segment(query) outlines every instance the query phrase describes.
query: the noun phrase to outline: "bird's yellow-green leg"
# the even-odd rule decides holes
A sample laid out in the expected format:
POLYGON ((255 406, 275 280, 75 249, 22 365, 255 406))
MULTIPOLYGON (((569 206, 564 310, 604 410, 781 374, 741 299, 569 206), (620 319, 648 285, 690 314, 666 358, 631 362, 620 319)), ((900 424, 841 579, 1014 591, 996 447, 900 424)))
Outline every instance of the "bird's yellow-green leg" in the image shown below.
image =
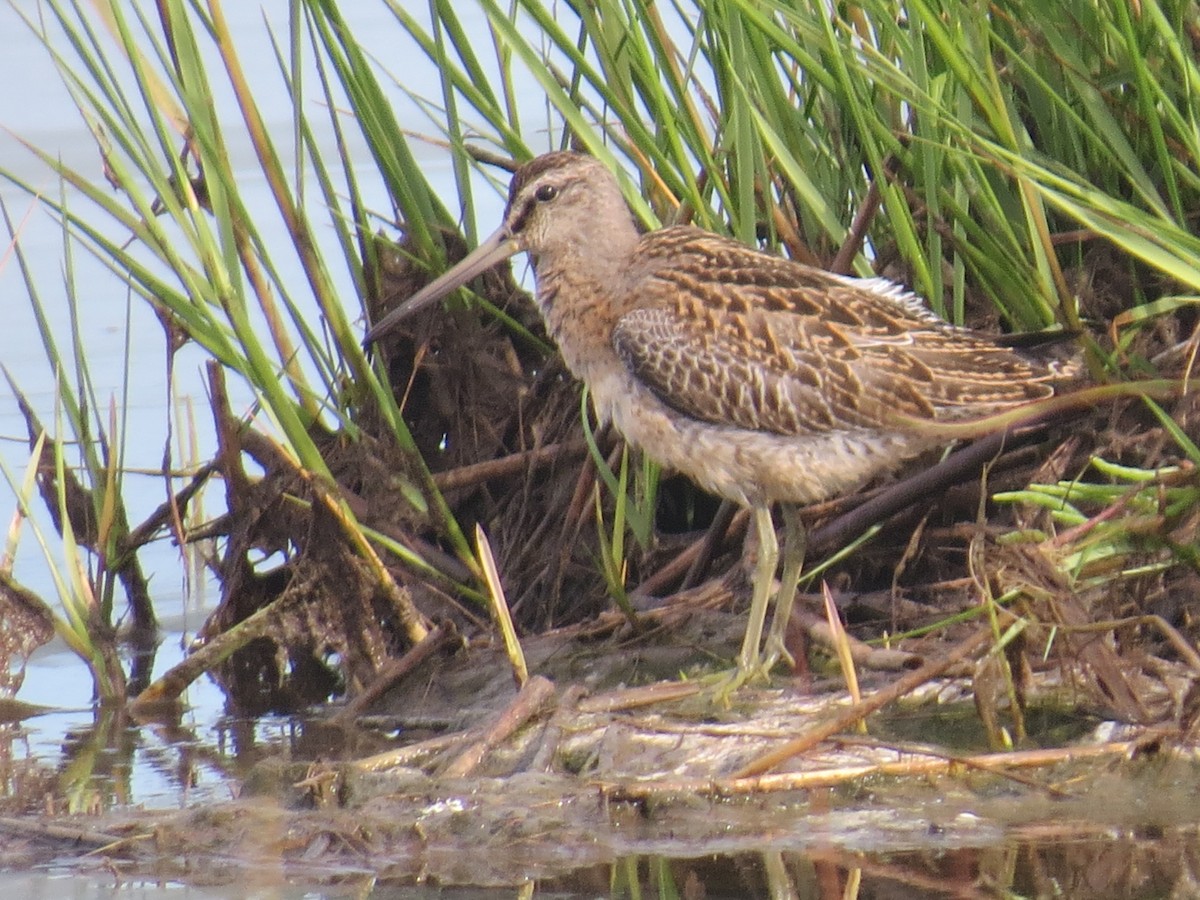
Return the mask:
POLYGON ((719 701, 727 704, 730 696, 745 683, 757 677, 766 677, 774 664, 785 654, 783 638, 800 574, 804 552, 804 531, 795 507, 784 506, 784 516, 788 531, 783 582, 776 600, 776 622, 783 622, 777 628, 774 622, 765 653, 762 644, 765 620, 780 554, 779 544, 772 520, 769 506, 761 505, 752 508, 752 520, 758 543, 757 559, 752 576, 752 596, 747 625, 735 670, 715 677, 714 694, 719 701))
POLYGON ((760 505, 753 508, 753 521, 758 542, 758 555, 752 579, 752 600, 742 646, 737 661, 738 672, 743 680, 757 673, 761 659, 760 652, 761 642, 768 602, 779 558, 779 546, 768 505, 760 505))
POLYGON ((785 539, 783 551, 783 568, 780 585, 776 598, 772 623, 763 652, 761 664, 763 672, 767 673, 782 657, 794 665, 794 661, 786 648, 786 631, 804 562, 806 547, 806 531, 798 510, 794 505, 785 503, 781 506, 785 527, 785 539))
POLYGON ((757 558, 752 577, 752 599, 745 634, 735 669, 721 674, 714 679, 713 694, 720 703, 727 705, 731 695, 751 678, 765 674, 761 657, 761 645, 765 619, 779 557, 779 546, 768 505, 753 507, 752 520, 758 543, 757 558))

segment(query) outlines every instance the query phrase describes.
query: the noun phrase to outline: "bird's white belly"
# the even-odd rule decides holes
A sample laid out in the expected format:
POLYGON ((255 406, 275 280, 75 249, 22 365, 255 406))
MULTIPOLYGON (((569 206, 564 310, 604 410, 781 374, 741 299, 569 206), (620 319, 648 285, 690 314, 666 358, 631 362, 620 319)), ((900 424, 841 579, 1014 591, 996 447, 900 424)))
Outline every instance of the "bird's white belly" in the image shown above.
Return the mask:
POLYGON ((924 450, 929 444, 911 433, 852 430, 837 430, 809 435, 789 436, 705 423, 686 417, 666 406, 652 392, 623 371, 590 379, 590 388, 600 419, 610 419, 621 434, 661 465, 686 475, 709 491, 743 505, 776 502, 811 503, 851 491, 905 459, 924 450))

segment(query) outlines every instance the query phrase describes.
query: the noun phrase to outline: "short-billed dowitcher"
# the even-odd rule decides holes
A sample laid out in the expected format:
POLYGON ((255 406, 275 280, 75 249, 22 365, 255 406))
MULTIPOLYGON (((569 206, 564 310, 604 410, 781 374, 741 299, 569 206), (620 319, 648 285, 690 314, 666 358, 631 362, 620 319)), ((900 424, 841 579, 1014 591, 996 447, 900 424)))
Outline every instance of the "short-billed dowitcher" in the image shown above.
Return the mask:
POLYGON ((571 372, 588 386, 598 414, 659 463, 689 476, 709 491, 751 508, 759 545, 750 614, 733 681, 768 671, 785 651, 784 636, 804 556, 804 532, 796 507, 850 491, 907 458, 946 441, 925 423, 961 421, 1049 396, 1063 366, 1034 352, 1022 351, 986 334, 954 327, 937 317, 914 295, 884 279, 843 277, 780 258, 694 227, 676 226, 641 234, 613 175, 597 158, 573 152, 552 152, 522 165, 512 180, 502 226, 471 254, 369 330, 368 345, 390 331, 403 316, 446 295, 504 259, 524 250, 535 269, 537 305, 571 372), (764 646, 761 632, 780 554, 769 507, 780 502, 786 531, 784 562, 771 630, 764 646))

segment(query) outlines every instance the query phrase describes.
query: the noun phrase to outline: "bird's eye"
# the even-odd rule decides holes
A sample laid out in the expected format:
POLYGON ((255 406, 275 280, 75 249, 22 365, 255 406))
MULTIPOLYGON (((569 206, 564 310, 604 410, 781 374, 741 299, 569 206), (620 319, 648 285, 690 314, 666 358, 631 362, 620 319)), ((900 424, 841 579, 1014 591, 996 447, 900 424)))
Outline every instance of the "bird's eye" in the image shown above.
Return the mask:
POLYGON ((552 201, 558 196, 558 188, 550 184, 545 184, 538 187, 535 192, 535 196, 538 201, 543 203, 552 201))

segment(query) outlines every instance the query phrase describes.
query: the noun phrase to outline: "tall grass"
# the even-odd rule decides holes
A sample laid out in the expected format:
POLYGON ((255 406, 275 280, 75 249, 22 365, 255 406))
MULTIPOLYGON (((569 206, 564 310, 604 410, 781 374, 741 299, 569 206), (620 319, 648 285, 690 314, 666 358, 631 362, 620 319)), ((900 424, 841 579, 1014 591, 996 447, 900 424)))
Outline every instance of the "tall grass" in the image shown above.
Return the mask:
MULTIPOLYGON (((292 100, 289 132, 271 134, 220 3, 144 6, 47 0, 45 41, 96 140, 104 177, 69 167, 46 148, 30 148, 82 204, 42 197, 76 243, 104 262, 136 295, 252 388, 265 422, 300 469, 327 492, 348 535, 382 578, 389 577, 371 548, 383 545, 420 572, 433 566, 414 545, 362 534, 314 438, 320 427, 356 441, 365 411, 378 415, 409 461, 405 496, 472 573, 480 571, 473 551, 425 467, 388 383, 360 348, 360 318, 378 293, 378 219, 348 148, 361 136, 405 236, 404 252, 434 273, 447 263, 442 231, 460 226, 470 238, 496 223, 477 221, 474 170, 495 178, 485 159, 518 159, 566 142, 595 153, 619 171, 631 206, 644 225, 687 219, 817 264, 902 278, 955 322, 988 304, 1012 330, 1096 325, 1085 301, 1089 254, 1102 252, 1130 276, 1124 323, 1179 310, 1200 287, 1200 240, 1193 235, 1200 180, 1196 9, 1192 2, 881 0, 836 5, 768 0, 655 4, 610 0, 570 5, 518 0, 430 0, 427 18, 389 1, 397 47, 412 44, 437 66, 439 96, 418 98, 431 115, 428 130, 452 151, 457 197, 437 197, 419 168, 410 133, 392 111, 395 90, 414 92, 400 63, 370 59, 331 0, 292 3, 285 33, 274 35, 278 78, 292 100), (249 145, 274 209, 252 206, 229 148, 249 145), (488 41, 472 43, 467 18, 486 20, 488 41), (356 297, 339 296, 334 271, 347 271, 356 297), (318 145, 316 115, 334 138, 332 151, 318 145), (233 95, 236 111, 217 109, 218 84, 233 95), (318 61, 315 85, 299 76, 308 56, 318 61)), ((107 460, 86 450, 81 465, 93 485, 120 490, 118 445, 107 460)), ((81 447, 94 448, 98 439, 75 413, 77 390, 63 382, 62 404, 81 447)), ((53 366, 55 330, 43 322, 41 336, 53 366)), ((609 558, 604 567, 615 581, 621 562, 609 558)), ((1114 363, 1098 353, 1097 370, 1114 363)))

